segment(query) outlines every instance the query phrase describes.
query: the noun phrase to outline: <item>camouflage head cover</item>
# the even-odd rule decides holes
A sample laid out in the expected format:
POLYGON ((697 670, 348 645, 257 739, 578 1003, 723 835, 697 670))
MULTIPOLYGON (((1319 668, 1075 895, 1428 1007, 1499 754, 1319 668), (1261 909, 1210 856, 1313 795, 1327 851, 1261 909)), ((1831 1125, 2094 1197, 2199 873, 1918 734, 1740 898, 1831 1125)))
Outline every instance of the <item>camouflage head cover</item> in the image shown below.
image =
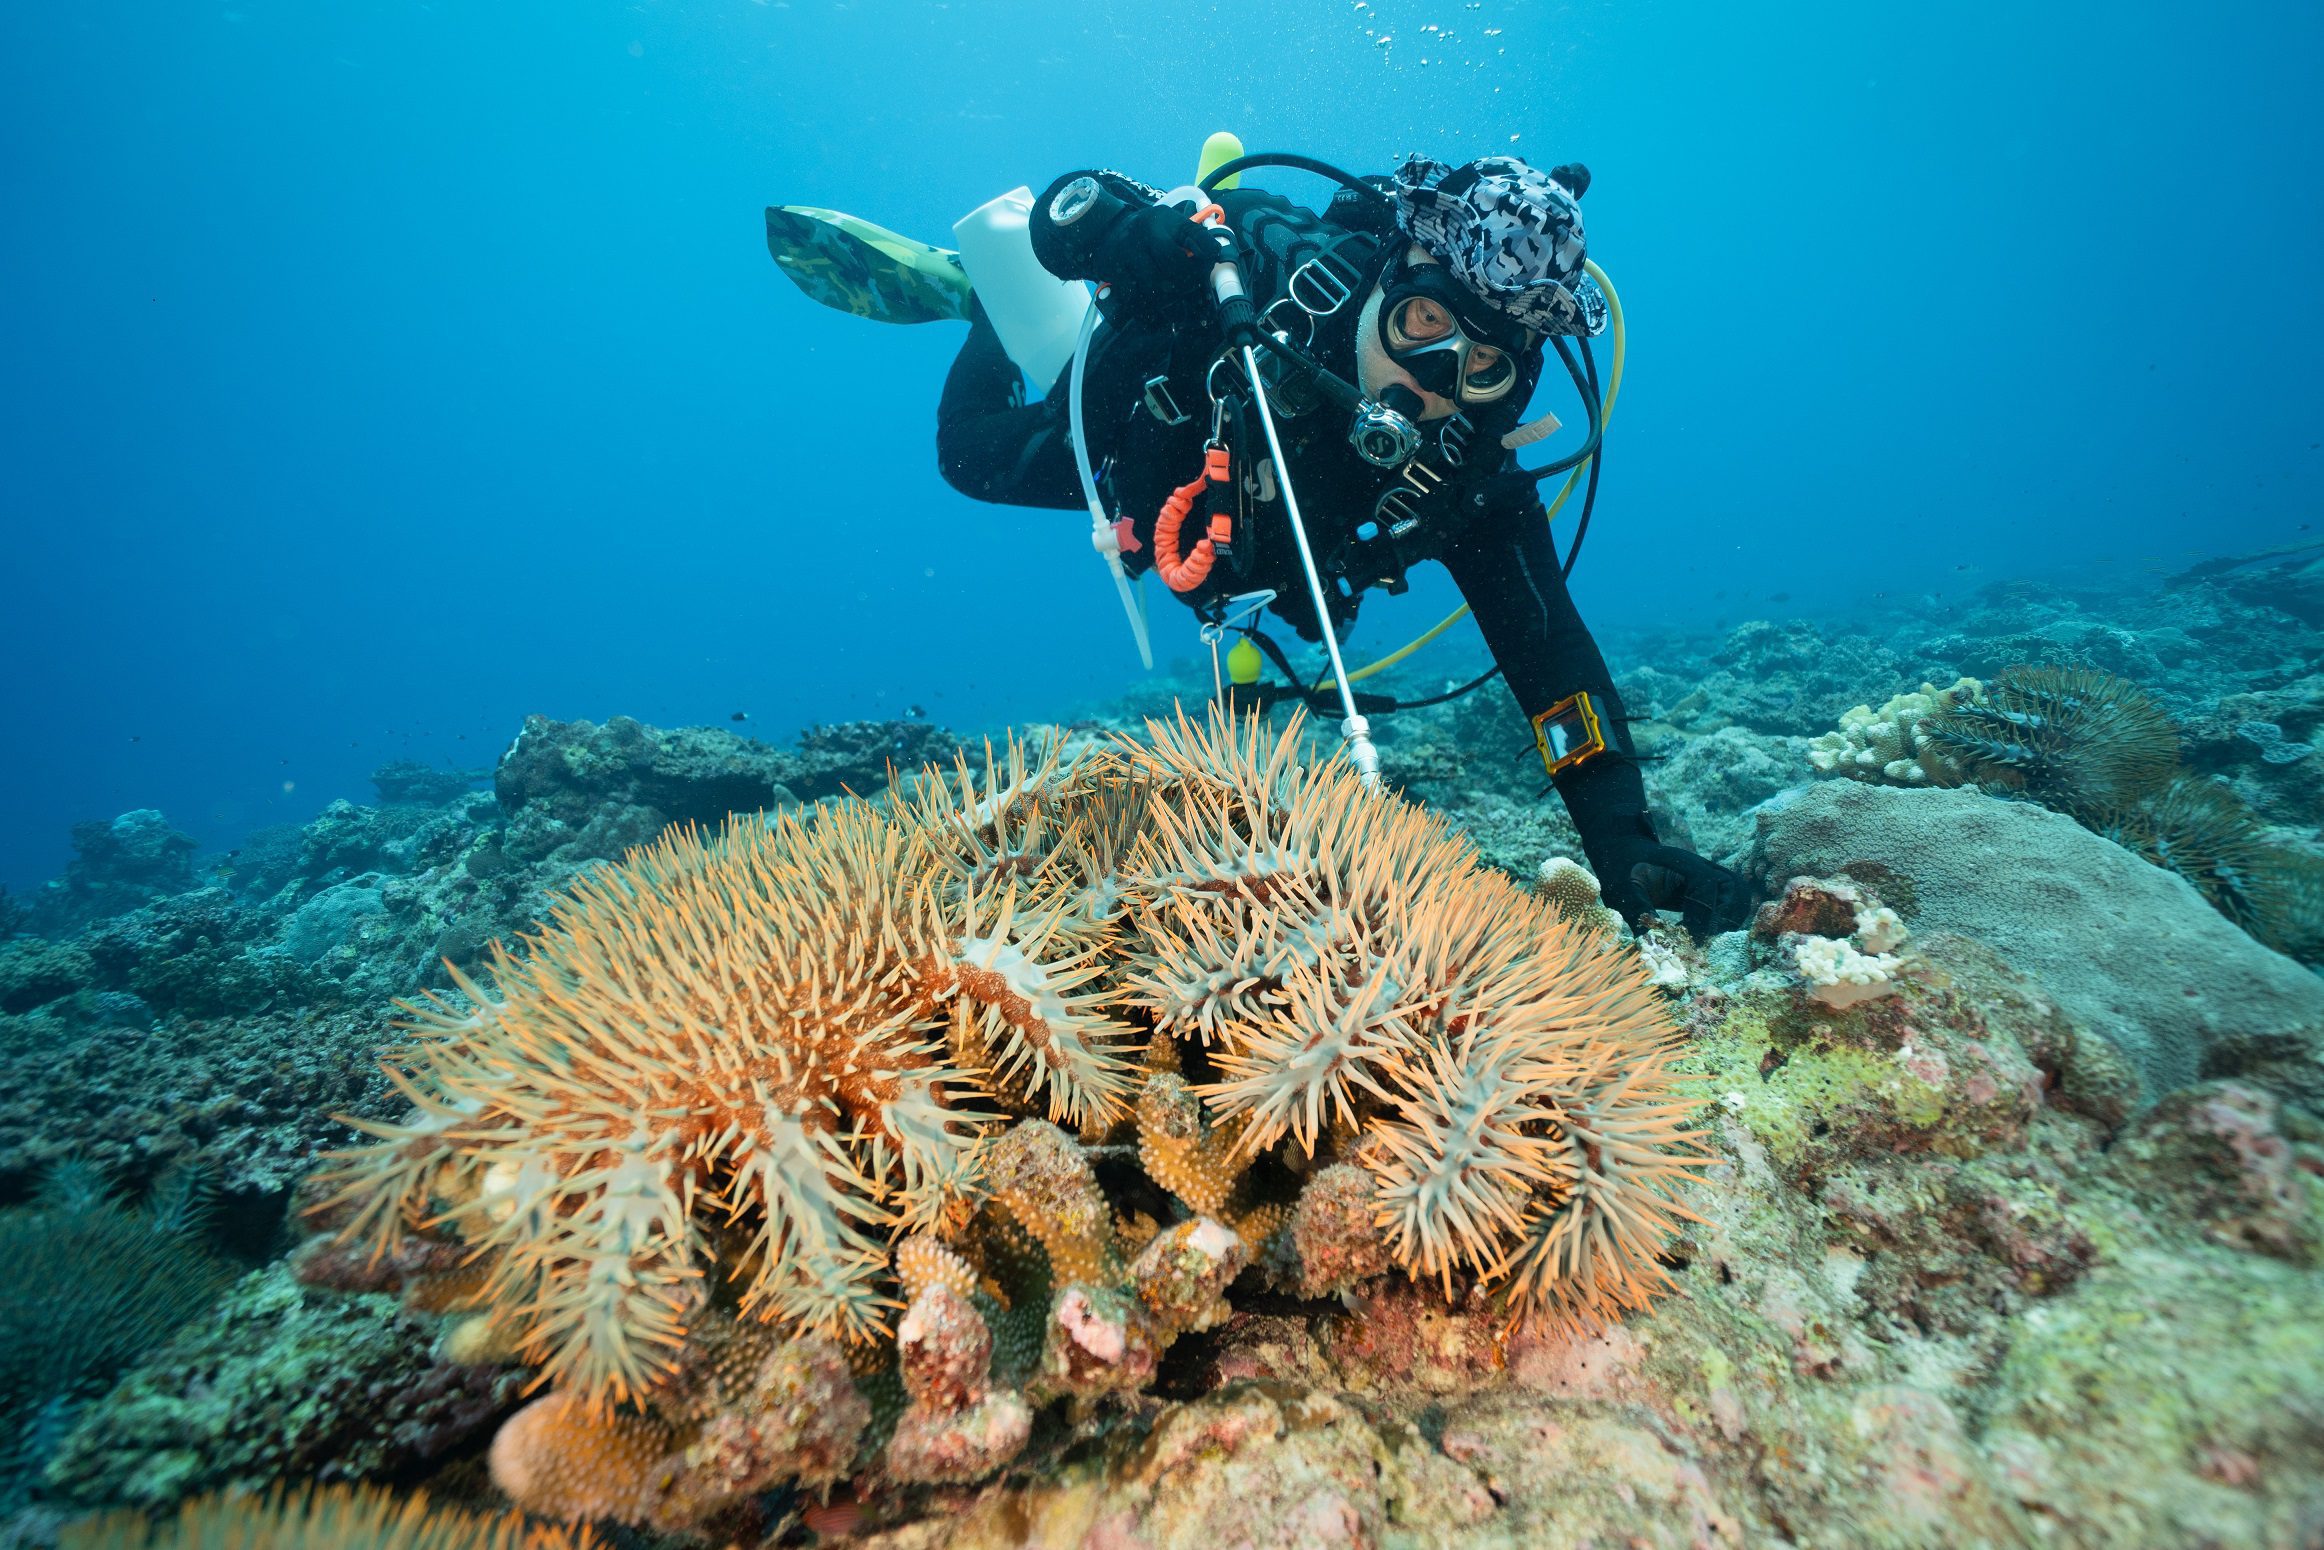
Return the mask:
POLYGON ((1404 236, 1429 252, 1488 307, 1543 335, 1596 335, 1605 329, 1608 309, 1604 295, 1584 271, 1585 244, 1578 192, 1516 157, 1489 157, 1457 167, 1414 155, 1394 175, 1397 224, 1404 236))

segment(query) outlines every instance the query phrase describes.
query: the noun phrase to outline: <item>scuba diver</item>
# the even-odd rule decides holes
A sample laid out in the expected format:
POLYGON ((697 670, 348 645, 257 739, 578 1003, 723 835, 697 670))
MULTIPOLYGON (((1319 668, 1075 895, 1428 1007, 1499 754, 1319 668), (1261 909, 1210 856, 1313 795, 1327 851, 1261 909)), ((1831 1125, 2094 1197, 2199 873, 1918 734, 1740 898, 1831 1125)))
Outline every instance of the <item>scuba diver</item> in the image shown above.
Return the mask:
POLYGON ((1620 314, 1585 253, 1580 203, 1591 177, 1578 163, 1544 171, 1505 155, 1453 166, 1416 155, 1389 178, 1357 178, 1304 156, 1250 156, 1223 134, 1206 147, 1197 185, 1164 193, 1111 170, 1071 171, 1036 196, 1021 188, 956 224, 959 252, 916 242, 841 213, 796 205, 767 210, 770 252, 808 294, 857 314, 901 322, 963 317, 971 328, 938 403, 936 444, 943 478, 979 501, 1090 512, 1092 542, 1106 561, 1150 666, 1139 576, 1151 570, 1201 618, 1214 655, 1228 633, 1235 703, 1291 698, 1336 711, 1358 769, 1376 769, 1366 712, 1437 702, 1504 676, 1610 906, 1635 925, 1652 910, 1675 910, 1697 937, 1741 926, 1754 899, 1742 877, 1657 837, 1619 694, 1566 586, 1595 499, 1600 431, 1622 356, 1603 390, 1588 342, 1620 314), (1402 703, 1355 691, 1338 649, 1367 591, 1403 592, 1410 567, 1432 559, 1447 567, 1482 631, 1495 667, 1450 694, 1402 703), (1589 431, 1581 449, 1539 468, 1521 467, 1517 454, 1560 428, 1553 413, 1527 417, 1536 386, 1553 358, 1583 398, 1589 431), (1261 164, 1303 168, 1339 185, 1321 213, 1240 183, 1242 171, 1261 164), (1539 482, 1559 472, 1587 483, 1576 538, 1561 562, 1539 482), (1312 685, 1257 623, 1266 610, 1327 653, 1331 676, 1312 685), (1256 684, 1263 656, 1286 682, 1256 684))

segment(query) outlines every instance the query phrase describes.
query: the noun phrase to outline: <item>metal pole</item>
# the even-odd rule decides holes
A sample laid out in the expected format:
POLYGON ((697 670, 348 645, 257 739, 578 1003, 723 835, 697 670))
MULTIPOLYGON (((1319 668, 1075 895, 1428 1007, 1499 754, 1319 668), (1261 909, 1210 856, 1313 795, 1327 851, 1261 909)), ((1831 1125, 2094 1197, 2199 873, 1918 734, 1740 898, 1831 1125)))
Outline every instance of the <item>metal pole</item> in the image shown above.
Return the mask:
POLYGON ((1364 786, 1375 789, 1379 782, 1378 752, 1369 737, 1368 720, 1358 712, 1332 625, 1328 597, 1316 566, 1253 347, 1248 344, 1241 346, 1243 363, 1259 413, 1321 633, 1344 712, 1342 735, 1364 786))

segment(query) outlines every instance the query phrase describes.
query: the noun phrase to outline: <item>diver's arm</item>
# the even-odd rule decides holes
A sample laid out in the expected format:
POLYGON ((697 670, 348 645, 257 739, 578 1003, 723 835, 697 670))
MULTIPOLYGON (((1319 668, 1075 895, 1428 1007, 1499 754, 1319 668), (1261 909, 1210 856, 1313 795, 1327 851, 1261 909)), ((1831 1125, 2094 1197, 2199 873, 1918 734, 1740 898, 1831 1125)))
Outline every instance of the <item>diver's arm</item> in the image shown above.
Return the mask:
POLYGON ((940 470, 947 483, 970 498, 1004 504, 1057 509, 1081 509, 1084 503, 1072 454, 1063 395, 1054 390, 1038 404, 1023 403, 1020 371, 1007 354, 981 305, 972 302, 971 331, 947 376, 937 412, 937 444, 940 470))
POLYGON ((1445 563, 1468 602, 1497 664, 1528 720, 1574 693, 1585 690, 1600 708, 1607 751, 1553 776, 1609 906, 1632 921, 1649 908, 1682 908, 1688 928, 1699 936, 1740 925, 1751 900, 1743 880, 1689 852, 1660 843, 1651 823, 1641 770, 1610 673, 1567 590, 1538 495, 1516 507, 1482 517, 1445 556, 1445 563))

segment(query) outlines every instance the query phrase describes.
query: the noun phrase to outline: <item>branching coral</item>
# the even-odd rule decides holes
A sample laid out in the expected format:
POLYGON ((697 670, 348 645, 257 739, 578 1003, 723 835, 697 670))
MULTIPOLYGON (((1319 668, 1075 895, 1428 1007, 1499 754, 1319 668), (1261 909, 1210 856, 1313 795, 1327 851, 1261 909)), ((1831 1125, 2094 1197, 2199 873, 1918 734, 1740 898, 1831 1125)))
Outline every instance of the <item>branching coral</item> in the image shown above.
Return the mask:
POLYGON ((910 1305, 898 1329, 898 1362, 909 1402, 886 1447, 885 1468, 896 1479, 929 1483, 979 1479, 1015 1456, 1030 1435, 1031 1409, 1021 1395, 996 1385, 991 1371, 995 1343, 988 1323, 975 1303, 977 1275, 965 1260, 931 1237, 920 1236, 901 1244, 896 1260, 910 1305))

